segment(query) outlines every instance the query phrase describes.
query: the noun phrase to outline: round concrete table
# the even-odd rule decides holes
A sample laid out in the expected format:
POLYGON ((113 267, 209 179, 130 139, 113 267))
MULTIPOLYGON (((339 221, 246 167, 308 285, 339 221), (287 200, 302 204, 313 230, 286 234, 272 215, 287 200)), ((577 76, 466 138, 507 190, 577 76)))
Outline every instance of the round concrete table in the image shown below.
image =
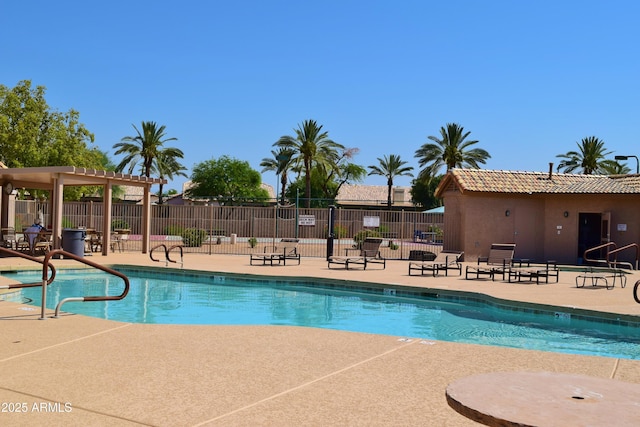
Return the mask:
POLYGON ((640 427, 640 384, 629 383, 615 380, 578 375, 544 372, 497 372, 466 377, 451 383, 446 390, 447 403, 459 413, 477 422, 491 426, 628 426, 640 427))

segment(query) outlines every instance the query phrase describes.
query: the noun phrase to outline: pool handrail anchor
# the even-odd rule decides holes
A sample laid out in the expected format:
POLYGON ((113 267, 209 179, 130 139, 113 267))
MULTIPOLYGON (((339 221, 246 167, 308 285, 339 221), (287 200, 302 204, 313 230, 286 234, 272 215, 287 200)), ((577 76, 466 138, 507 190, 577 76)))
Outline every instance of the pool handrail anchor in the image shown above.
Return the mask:
POLYGON ((160 262, 160 260, 153 257, 153 253, 155 249, 163 248, 165 255, 165 268, 171 263, 177 263, 179 262, 170 258, 170 252, 175 249, 179 249, 180 253, 180 259, 179 264, 182 269, 184 265, 183 258, 183 245, 177 244, 179 245, 173 245, 168 247, 164 244, 160 244, 155 246, 150 250, 149 255, 151 260, 155 262, 160 262))
MULTIPOLYGON (((72 301, 79 301, 83 302, 96 301, 102 301, 121 300, 127 296, 130 286, 129 278, 124 274, 110 268, 88 260, 83 257, 77 255, 60 249, 56 249, 47 252, 43 261, 43 282, 52 257, 57 256, 61 256, 66 259, 72 259, 84 264, 95 268, 107 273, 123 279, 124 283, 124 290, 120 295, 110 296, 94 296, 74 297, 66 298, 58 302, 55 311, 54 318, 58 318, 61 307, 67 302, 72 301)), ((45 314, 46 302, 46 286, 43 286, 42 298, 41 317, 42 321, 46 318, 45 314)))
POLYGON ((640 298, 638 295, 638 290, 640 286, 640 280, 637 280, 634 286, 633 293, 634 299, 639 305, 640 303, 640 298))

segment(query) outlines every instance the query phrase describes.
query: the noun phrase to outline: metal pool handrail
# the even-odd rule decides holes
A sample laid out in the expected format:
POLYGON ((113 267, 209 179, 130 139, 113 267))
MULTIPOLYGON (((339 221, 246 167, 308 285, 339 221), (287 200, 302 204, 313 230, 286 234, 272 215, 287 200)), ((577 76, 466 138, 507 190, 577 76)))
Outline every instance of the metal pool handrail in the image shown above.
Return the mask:
POLYGON ((43 265, 43 277, 41 282, 31 283, 23 283, 4 285, 0 285, 0 289, 10 289, 23 288, 43 286, 47 286, 51 284, 55 278, 56 274, 55 266, 49 263, 48 267, 51 271, 51 276, 49 277, 46 276, 47 269, 44 268, 44 260, 24 253, 22 252, 0 247, 0 253, 6 253, 11 256, 15 256, 30 260, 38 263, 43 265))
POLYGON ((639 280, 635 283, 633 293, 634 299, 636 302, 640 304, 640 298, 638 295, 638 289, 640 286, 640 280, 639 280))
MULTIPOLYGON (((56 306, 54 318, 58 318, 60 310, 63 304, 70 301, 79 301, 83 302, 92 301, 101 301, 120 300, 126 297, 130 287, 130 283, 127 276, 117 271, 74 254, 60 249, 56 249, 46 253, 43 263, 43 281, 44 279, 46 270, 50 264, 51 258, 55 256, 60 255, 67 259, 73 259, 79 262, 123 279, 125 286, 123 291, 120 295, 112 296, 95 296, 73 297, 63 299, 56 306)), ((42 298, 41 315, 40 319, 44 320, 46 318, 45 314, 46 302, 46 286, 42 286, 42 298)))
POLYGON ((613 250, 609 252, 607 260, 610 265, 616 266, 620 264, 626 265, 637 270, 638 268, 638 263, 640 255, 639 252, 639 247, 637 243, 632 243, 627 245, 613 250), (617 259, 618 253, 628 249, 633 249, 631 248, 635 249, 635 268, 631 263, 627 262, 618 262, 617 259), (610 260, 613 255, 613 261, 610 260))
POLYGON ((585 250, 583 257, 584 261, 589 262, 600 263, 604 263, 608 264, 609 260, 609 254, 613 247, 613 250, 617 249, 617 245, 613 242, 608 242, 585 250), (606 247, 606 253, 605 259, 593 259, 589 258, 588 254, 602 249, 606 247))
POLYGON ((155 249, 163 248, 165 253, 165 266, 168 266, 169 262, 176 263, 178 262, 170 258, 170 252, 175 249, 179 249, 180 253, 180 262, 181 269, 183 266, 183 245, 173 245, 168 247, 164 244, 160 244, 155 246, 150 250, 149 255, 151 260, 155 262, 160 262, 160 260, 153 257, 153 253, 155 249))

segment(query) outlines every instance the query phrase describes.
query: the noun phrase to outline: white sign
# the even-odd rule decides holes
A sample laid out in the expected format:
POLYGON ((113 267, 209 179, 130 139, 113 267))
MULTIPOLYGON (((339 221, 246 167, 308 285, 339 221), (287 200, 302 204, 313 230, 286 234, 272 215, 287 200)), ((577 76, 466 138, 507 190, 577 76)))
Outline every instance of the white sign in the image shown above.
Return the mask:
POLYGON ((627 231, 627 224, 617 224, 617 230, 620 231, 627 231))
POLYGON ((379 227, 380 225, 380 218, 378 217, 364 216, 363 219, 363 226, 366 227, 379 227))
POLYGON ((315 215, 300 215, 298 219, 298 225, 303 226, 315 226, 315 215))

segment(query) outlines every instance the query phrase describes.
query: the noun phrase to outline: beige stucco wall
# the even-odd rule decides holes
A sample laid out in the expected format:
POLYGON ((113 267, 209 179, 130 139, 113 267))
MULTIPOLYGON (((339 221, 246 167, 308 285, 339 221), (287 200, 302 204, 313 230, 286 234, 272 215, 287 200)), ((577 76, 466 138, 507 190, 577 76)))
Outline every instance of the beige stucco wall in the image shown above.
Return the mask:
MULTIPOLYGON (((640 217, 637 213, 640 206, 640 195, 579 195, 479 193, 462 194, 455 189, 444 193, 445 217, 444 249, 461 250, 465 251, 465 260, 474 262, 480 256, 487 256, 491 243, 516 243, 515 257, 531 259, 540 262, 552 259, 564 264, 578 264, 578 234, 580 213, 596 213, 604 215, 609 211, 611 216, 610 229, 610 240, 616 243, 618 247, 634 243, 640 243, 640 217), (624 224, 625 231, 618 230, 618 224, 624 224)), ((635 261, 636 254, 634 249, 621 253, 618 259, 631 262, 635 261)))

